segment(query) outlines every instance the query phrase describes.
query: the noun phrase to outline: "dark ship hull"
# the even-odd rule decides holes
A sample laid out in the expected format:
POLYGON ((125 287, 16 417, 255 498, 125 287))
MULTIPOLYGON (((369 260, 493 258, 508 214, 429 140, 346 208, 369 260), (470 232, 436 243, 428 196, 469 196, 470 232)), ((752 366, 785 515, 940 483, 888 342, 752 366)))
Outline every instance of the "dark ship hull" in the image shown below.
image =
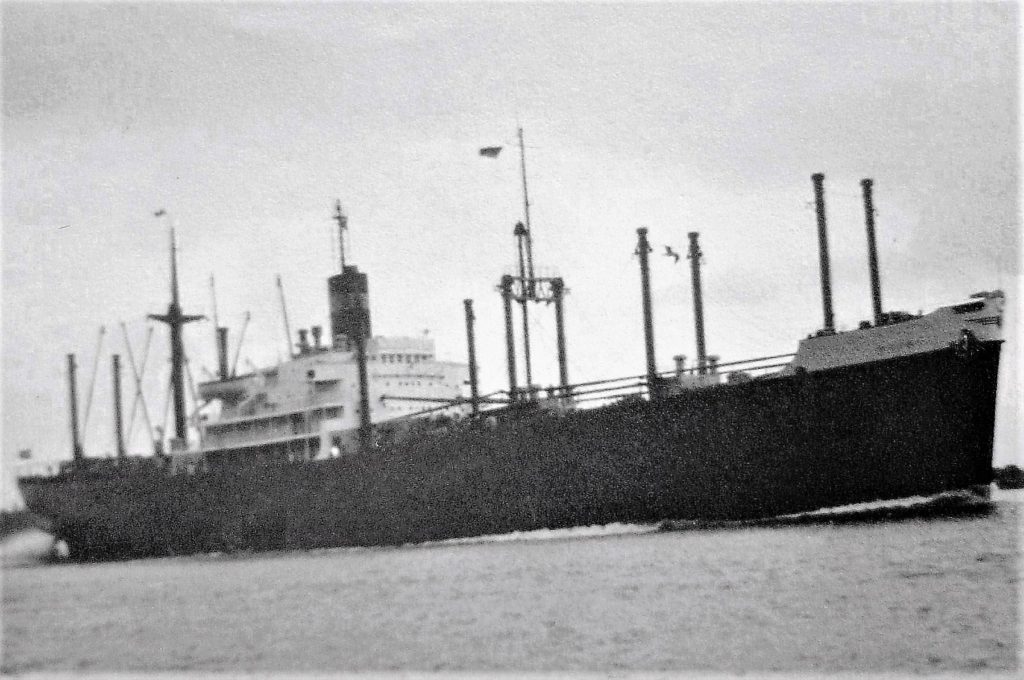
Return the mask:
POLYGON ((171 475, 160 468, 70 470, 57 477, 19 480, 28 508, 52 521, 53 529, 76 559, 136 557, 232 550, 303 549, 336 546, 390 545, 546 528, 669 520, 745 520, 862 502, 932 494, 991 483, 999 342, 985 341, 967 355, 952 348, 874 362, 692 390, 650 401, 637 398, 605 407, 562 414, 512 410, 361 455, 308 463, 214 467, 193 475, 171 475))

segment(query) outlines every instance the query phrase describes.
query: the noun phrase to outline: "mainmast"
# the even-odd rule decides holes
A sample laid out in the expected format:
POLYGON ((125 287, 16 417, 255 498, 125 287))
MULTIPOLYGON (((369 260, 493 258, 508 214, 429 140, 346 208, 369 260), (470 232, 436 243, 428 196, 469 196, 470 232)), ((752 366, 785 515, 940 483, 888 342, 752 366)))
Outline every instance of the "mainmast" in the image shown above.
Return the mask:
MULTIPOLYGON (((176 242, 173 222, 170 227, 171 293, 171 300, 166 314, 160 315, 151 314, 148 318, 168 324, 170 330, 171 352, 171 381, 175 419, 175 438, 182 442, 187 441, 184 371, 185 356, 182 337, 183 326, 187 323, 204 319, 203 315, 187 315, 182 313, 179 300, 178 280, 176 260, 176 242)), ((168 214, 163 210, 158 210, 153 216, 160 217, 168 214)))
POLYGON ((521 169, 523 192, 525 227, 525 238, 527 267, 530 283, 530 295, 533 296, 534 292, 533 281, 535 274, 533 265, 532 250, 532 233, 529 209, 530 205, 528 196, 527 179, 525 164, 525 149, 523 133, 523 129, 520 125, 518 128, 518 134, 521 162, 521 169))
MULTIPOLYGON (((506 331, 506 346, 509 374, 509 391, 511 400, 523 399, 530 400, 534 398, 529 318, 529 302, 555 303, 558 340, 559 381, 563 398, 570 398, 565 350, 564 324, 562 303, 567 290, 561 278, 539 277, 535 273, 532 248, 532 238, 523 128, 518 125, 517 132, 520 153, 524 216, 524 221, 516 223, 513 233, 516 240, 518 256, 518 276, 503 276, 499 287, 505 309, 506 331), (512 310, 511 305, 513 301, 518 302, 521 308, 523 345, 523 358, 526 386, 520 390, 516 383, 516 358, 512 328, 512 310)), ((485 151, 500 151, 500 146, 481 150, 482 155, 485 151)))

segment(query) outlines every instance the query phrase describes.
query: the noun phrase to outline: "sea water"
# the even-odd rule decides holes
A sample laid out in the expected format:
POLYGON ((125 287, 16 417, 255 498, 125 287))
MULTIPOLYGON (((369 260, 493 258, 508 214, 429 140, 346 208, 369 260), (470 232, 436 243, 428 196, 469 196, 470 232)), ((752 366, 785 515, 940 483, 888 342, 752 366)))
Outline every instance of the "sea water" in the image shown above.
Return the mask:
POLYGON ((421 546, 240 555, 214 555, 78 565, 45 563, 32 557, 27 545, 46 543, 42 536, 23 536, 4 547, 2 669, 6 672, 123 671, 565 671, 668 670, 698 672, 1011 672, 1017 669, 1021 635, 1018 596, 1021 555, 1021 492, 997 492, 988 512, 904 519, 666 531, 650 526, 619 526, 536 533, 421 546))

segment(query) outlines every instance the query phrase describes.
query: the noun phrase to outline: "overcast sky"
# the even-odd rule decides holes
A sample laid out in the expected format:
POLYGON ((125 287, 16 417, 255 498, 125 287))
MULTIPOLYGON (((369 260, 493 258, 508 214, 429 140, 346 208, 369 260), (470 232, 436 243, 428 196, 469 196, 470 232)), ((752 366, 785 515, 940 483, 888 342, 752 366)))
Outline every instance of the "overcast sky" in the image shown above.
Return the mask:
MULTIPOLYGON (((165 311, 168 299, 167 225, 152 214, 164 207, 178 226, 184 311, 211 314, 209 275, 215 274, 220 320, 237 338, 245 311, 253 313, 240 356, 262 366, 286 352, 274 275, 282 274, 292 328, 328 323, 324 279, 338 268, 330 212, 339 197, 350 216, 350 258, 369 274, 375 334, 433 335, 440 357, 465 361, 462 298, 475 299, 483 390, 504 388, 501 303, 493 287, 514 260, 512 227, 522 213, 517 153, 510 147, 494 161, 477 155, 480 146, 514 144, 517 119, 525 129, 536 262, 566 279, 570 380, 644 372, 635 228, 648 225, 653 245, 685 250, 687 231, 701 232, 708 348, 726 360, 786 352, 822 324, 811 173, 825 172, 837 323, 848 328, 871 316, 859 179, 873 177, 885 308, 925 311, 981 290, 1019 286, 1018 124, 1018 8, 1011 3, 553 5, 427 4, 3 4, 3 459, 10 462, 18 448, 32 448, 37 459, 69 455, 64 354, 76 351, 84 402, 101 324, 107 327, 84 444, 91 454, 112 450, 109 353, 125 351, 118 322, 124 321, 137 354, 146 336, 145 314, 165 311)), ((673 354, 695 355, 687 265, 655 256, 653 270, 658 367, 670 368, 673 354)), ((533 331, 536 381, 557 383, 552 312, 541 308, 533 331)), ((161 421, 167 372, 166 328, 155 328, 146 399, 161 421)), ((215 369, 212 323, 189 325, 185 341, 195 369, 215 369)), ((1001 434, 997 462, 1020 456, 1001 434)), ((133 447, 145 445, 138 422, 133 447)))

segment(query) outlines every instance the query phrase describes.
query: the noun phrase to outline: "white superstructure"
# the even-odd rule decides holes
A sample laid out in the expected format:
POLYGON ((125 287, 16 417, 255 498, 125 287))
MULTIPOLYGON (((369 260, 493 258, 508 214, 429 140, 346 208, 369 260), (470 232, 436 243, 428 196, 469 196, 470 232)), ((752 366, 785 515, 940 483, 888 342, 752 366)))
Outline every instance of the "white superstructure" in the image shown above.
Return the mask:
MULTIPOLYGON (((310 347, 286 363, 229 379, 205 383, 198 387, 201 399, 221 401, 220 419, 204 427, 203 450, 207 457, 251 457, 307 460, 354 452, 357 448, 356 431, 360 423, 360 402, 358 368, 355 351, 310 347)), ((367 342, 367 366, 371 422, 376 423, 413 416, 418 412, 443 405, 443 400, 460 400, 468 372, 466 364, 436 360, 433 338, 425 337, 374 337, 367 342)), ((428 415, 462 416, 468 408, 460 405, 433 411, 428 415)))

